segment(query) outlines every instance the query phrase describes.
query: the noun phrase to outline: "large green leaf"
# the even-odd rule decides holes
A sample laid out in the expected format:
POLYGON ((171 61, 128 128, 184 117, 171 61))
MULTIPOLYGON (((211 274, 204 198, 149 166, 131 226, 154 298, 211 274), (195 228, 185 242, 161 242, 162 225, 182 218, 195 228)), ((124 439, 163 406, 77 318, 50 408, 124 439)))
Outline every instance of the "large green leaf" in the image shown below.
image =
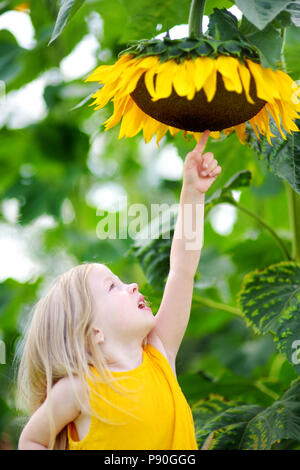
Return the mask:
POLYGON ((259 30, 263 30, 281 11, 285 9, 290 2, 289 0, 263 0, 265 1, 257 0, 235 0, 235 3, 239 9, 240 9, 250 22, 254 24, 259 30))
POLYGON ((260 59, 263 66, 267 67, 271 67, 275 68, 278 63, 281 59, 281 55, 282 43, 283 40, 279 31, 273 23, 269 24, 262 30, 257 28, 243 15, 241 22, 239 30, 245 37, 248 42, 253 45, 256 46, 260 53, 260 59))
MULTIPOLYGON (((290 134, 286 134, 286 139, 282 138, 278 129, 274 124, 272 118, 270 121, 272 131, 276 136, 272 142, 273 146, 270 145, 265 137, 262 138, 262 141, 258 149, 260 154, 263 158, 267 166, 268 170, 288 182, 296 193, 300 194, 300 132, 293 132, 290 134)), ((300 121, 299 119, 294 122, 300 127, 300 121)), ((299 99, 296 96, 295 99, 299 99)))
POLYGON ((290 13, 292 22, 296 25, 294 26, 300 27, 300 0, 294 0, 286 6, 286 11, 290 13))
POLYGON ((277 344, 279 351, 285 354, 290 362, 295 363, 295 369, 300 371, 299 362, 294 360, 295 346, 300 337, 300 321, 298 313, 300 309, 300 264, 295 262, 289 262, 283 261, 263 269, 255 271, 246 275, 243 280, 242 288, 238 295, 238 300, 248 325, 252 325, 256 332, 264 334, 268 333, 272 333, 277 344))
POLYGON ((283 439, 293 439, 300 442, 300 380, 299 378, 294 381, 289 389, 277 400, 271 405, 265 409, 261 406, 253 405, 237 404, 233 402, 226 402, 220 397, 211 397, 210 401, 204 400, 200 401, 192 407, 195 424, 197 441, 200 448, 208 441, 207 448, 211 450, 269 450, 273 444, 283 439))
POLYGON ((48 45, 50 45, 61 33, 66 25, 83 4, 86 0, 63 0, 59 11, 51 38, 48 45))

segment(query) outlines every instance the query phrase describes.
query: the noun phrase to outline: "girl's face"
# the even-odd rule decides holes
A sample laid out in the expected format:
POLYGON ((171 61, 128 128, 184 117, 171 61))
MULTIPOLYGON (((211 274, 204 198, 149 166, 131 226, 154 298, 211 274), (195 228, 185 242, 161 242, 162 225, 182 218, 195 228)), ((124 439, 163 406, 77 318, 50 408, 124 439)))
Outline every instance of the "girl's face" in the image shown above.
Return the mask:
POLYGON ((95 325, 99 327, 103 333, 114 337, 130 339, 131 338, 136 338, 138 334, 142 337, 146 336, 154 326, 155 318, 150 307, 139 308, 142 297, 138 290, 138 286, 136 283, 126 284, 121 281, 111 270, 104 265, 95 263, 90 271, 88 280, 93 296, 93 304, 95 316, 95 325))

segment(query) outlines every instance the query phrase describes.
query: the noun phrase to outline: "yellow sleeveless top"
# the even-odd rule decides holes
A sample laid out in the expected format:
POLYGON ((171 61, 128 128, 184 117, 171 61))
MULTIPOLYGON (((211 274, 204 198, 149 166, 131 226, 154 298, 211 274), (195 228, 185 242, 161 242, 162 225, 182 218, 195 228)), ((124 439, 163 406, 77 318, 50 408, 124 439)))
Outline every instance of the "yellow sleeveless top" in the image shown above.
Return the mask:
MULTIPOLYGON (((91 424, 87 435, 80 442, 73 422, 68 424, 68 450, 75 450, 198 450, 192 412, 173 371, 169 363, 162 353, 150 344, 146 344, 143 350, 143 361, 141 365, 134 369, 124 372, 111 371, 114 377, 127 374, 128 378, 120 380, 120 384, 129 389, 135 391, 124 396, 103 383, 97 384, 89 382, 90 387, 98 392, 104 399, 90 393, 90 405, 101 416, 118 424, 110 424, 98 419, 91 415, 91 424), (107 400, 118 406, 120 410, 105 401, 107 400), (126 411, 132 413, 127 415, 126 411)), ((91 366, 92 372, 98 372, 91 366)))

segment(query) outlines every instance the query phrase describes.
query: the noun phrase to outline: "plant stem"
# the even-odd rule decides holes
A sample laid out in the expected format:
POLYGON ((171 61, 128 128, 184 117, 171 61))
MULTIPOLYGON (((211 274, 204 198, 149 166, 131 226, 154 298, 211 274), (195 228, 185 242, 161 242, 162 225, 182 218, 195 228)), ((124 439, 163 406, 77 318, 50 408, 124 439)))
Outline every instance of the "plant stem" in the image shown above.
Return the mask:
MULTIPOLYGON (((294 191, 292 187, 285 180, 284 182, 285 186, 287 195, 289 216, 290 224, 293 236, 292 237, 292 258, 296 261, 300 262, 300 195, 294 191)), ((293 140, 295 138, 292 136, 293 140)))
POLYGON ((248 209, 237 202, 233 199, 227 201, 239 209, 243 211, 258 221, 263 227, 267 229, 274 238, 280 247, 285 257, 288 261, 291 261, 292 259, 290 255, 288 250, 281 239, 272 228, 272 227, 267 224, 264 220, 248 209))
POLYGON ((203 33, 202 32, 202 20, 204 12, 206 0, 192 0, 190 8, 189 17, 189 37, 201 37, 203 33))
MULTIPOLYGON (((287 195, 289 215, 290 224, 292 231, 293 236, 292 239, 293 246, 292 251, 292 258, 296 261, 300 262, 300 194, 296 193, 289 183, 284 180, 287 195)), ((283 71, 287 74, 287 70, 286 63, 284 53, 286 38, 286 28, 282 28, 281 33, 282 38, 281 59, 281 63, 283 71)), ((291 137, 292 141, 292 154, 294 154, 294 133, 291 137)))
POLYGON ((213 300, 206 297, 202 297, 196 294, 196 296, 194 293, 193 298, 193 302, 196 302, 214 309, 221 310, 225 311, 229 313, 239 317, 244 318, 244 316, 241 311, 241 310, 235 307, 219 302, 217 302, 213 300))

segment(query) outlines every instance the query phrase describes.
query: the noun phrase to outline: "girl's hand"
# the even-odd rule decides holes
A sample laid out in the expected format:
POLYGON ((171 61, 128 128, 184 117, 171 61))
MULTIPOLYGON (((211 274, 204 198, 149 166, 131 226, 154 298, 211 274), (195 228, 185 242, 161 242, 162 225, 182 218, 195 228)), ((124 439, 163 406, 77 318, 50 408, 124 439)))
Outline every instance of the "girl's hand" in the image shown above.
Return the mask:
POLYGON ((198 192, 204 193, 208 190, 222 170, 218 163, 214 158, 213 153, 209 152, 203 154, 210 132, 208 129, 203 134, 201 138, 192 151, 188 153, 185 159, 183 169, 183 183, 186 188, 194 190, 198 192))

